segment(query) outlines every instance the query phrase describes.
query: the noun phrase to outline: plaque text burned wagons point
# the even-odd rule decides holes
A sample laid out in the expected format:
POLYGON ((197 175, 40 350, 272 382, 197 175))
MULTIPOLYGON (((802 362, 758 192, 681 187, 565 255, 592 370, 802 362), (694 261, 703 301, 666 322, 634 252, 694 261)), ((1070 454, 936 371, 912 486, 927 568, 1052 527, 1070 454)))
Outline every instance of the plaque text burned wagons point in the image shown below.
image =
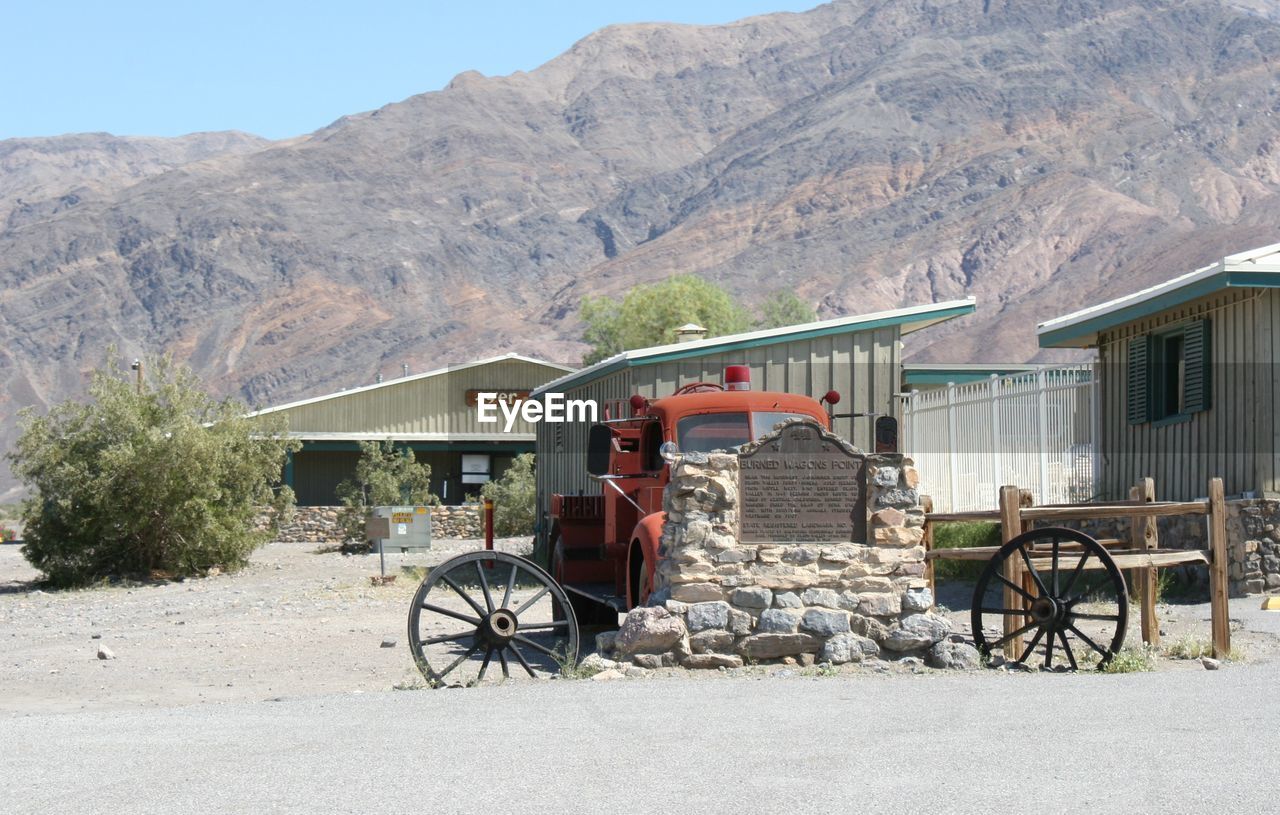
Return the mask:
POLYGON ((802 421, 787 424, 754 444, 744 447, 740 457, 740 538, 742 542, 866 542, 867 515, 865 481, 865 458, 855 452, 847 442, 825 431, 816 422, 802 421))

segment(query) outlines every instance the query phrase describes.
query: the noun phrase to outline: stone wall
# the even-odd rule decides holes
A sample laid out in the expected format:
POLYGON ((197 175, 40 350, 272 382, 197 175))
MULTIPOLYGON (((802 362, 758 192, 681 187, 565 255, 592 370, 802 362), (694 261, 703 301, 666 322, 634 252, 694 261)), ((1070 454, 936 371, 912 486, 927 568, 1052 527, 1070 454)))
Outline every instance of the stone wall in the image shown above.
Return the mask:
MULTIPOLYGON (((1251 499, 1227 501, 1227 526, 1229 591, 1232 596, 1262 593, 1280 593, 1280 501, 1251 499)), ((1160 548, 1177 549, 1204 549, 1208 547, 1207 518, 1199 515, 1160 517, 1157 522, 1160 548)), ((1067 524, 1100 538, 1129 538, 1130 522, 1121 518, 1067 524)), ((1202 565, 1176 567, 1180 581, 1187 585, 1208 585, 1207 569, 1202 565)))
MULTIPOLYGON (((281 526, 277 540, 289 542, 342 543, 342 537, 338 524, 338 516, 342 508, 330 506, 298 506, 291 522, 281 526)), ((478 539, 483 537, 482 507, 476 504, 453 506, 436 506, 431 508, 433 539, 478 539)))
MULTIPOLYGON (((875 657, 927 656, 931 649, 948 648, 949 621, 930 612, 933 602, 924 575, 923 511, 918 502, 918 476, 910 460, 897 455, 866 456, 867 541, 846 543, 742 543, 739 533, 739 455, 731 453, 690 454, 675 464, 663 499, 667 515, 654 591, 648 607, 632 611, 615 639, 615 649, 623 656, 648 667, 677 664, 689 667, 737 667, 744 663, 778 659, 839 664, 875 657)), ((844 441, 824 433, 829 440, 848 446, 844 441)))

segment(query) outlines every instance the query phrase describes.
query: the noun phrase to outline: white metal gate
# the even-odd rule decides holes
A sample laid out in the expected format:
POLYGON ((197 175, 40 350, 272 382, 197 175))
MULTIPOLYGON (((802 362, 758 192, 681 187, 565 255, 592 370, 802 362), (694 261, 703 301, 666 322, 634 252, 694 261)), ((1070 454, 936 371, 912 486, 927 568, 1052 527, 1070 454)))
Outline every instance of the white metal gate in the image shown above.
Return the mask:
POLYGON ((1097 435, 1097 412, 1093 371, 1090 365, 1072 365, 1004 376, 992 376, 988 380, 905 394, 901 397, 902 449, 914 459, 921 476, 921 494, 932 496, 936 512, 996 509, 1000 485, 1013 484, 1032 490, 1037 504, 1087 501, 1094 496, 1096 480, 1094 446, 1097 435))

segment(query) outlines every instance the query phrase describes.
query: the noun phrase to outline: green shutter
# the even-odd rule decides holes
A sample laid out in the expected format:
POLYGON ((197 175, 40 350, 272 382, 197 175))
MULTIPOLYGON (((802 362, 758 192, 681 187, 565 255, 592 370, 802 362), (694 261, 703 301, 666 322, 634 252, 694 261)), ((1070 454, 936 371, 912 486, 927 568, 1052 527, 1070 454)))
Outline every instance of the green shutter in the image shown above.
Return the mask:
POLYGON ((1129 424, 1140 424, 1150 420, 1150 373, 1149 369, 1150 347, 1150 337, 1144 335, 1130 338, 1128 345, 1127 386, 1127 416, 1129 424))
POLYGON ((1185 412, 1190 413, 1208 410, 1211 406, 1211 321, 1206 319, 1191 323, 1187 328, 1184 335, 1184 355, 1185 369, 1183 402, 1185 412))

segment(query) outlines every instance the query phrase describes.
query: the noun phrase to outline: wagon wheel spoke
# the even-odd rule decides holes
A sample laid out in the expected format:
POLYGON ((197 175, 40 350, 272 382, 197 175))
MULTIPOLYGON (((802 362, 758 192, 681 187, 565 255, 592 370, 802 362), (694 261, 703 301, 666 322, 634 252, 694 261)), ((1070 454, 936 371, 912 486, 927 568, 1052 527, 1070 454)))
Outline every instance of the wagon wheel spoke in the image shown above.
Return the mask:
POLYGON ((1107 587, 1111 580, 1109 574, 1104 574, 1102 580, 1094 583, 1073 597, 1064 602, 1068 605, 1074 605, 1084 600, 1088 597, 1107 587))
POLYGON ((468 637, 476 637, 476 631, 469 631, 455 634, 433 637, 423 641, 422 646, 430 645, 453 641, 468 637))
MULTIPOLYGON (((1036 633, 1029 644, 1025 647, 1021 656, 1016 661, 1017 664, 1025 664, 1025 660, 1033 653, 1036 646, 1039 642, 1046 629, 1042 627, 1037 629, 1036 633)), ((1037 624, 1032 623, 1033 626, 1037 624)))
POLYGON ((439 673, 439 677, 442 678, 447 675, 473 654, 479 649, 479 642, 471 644, 472 646, 445 669, 439 673))
POLYGON ((485 568, 478 559, 475 563, 477 574, 478 574, 488 613, 494 611, 494 606, 488 581, 485 572, 485 568))
POLYGON ((1043 665, 1046 670, 1052 670, 1053 666, 1053 653, 1055 645, 1055 631, 1052 623, 1047 627, 1048 637, 1045 642, 1046 648, 1045 658, 1043 665))
POLYGON ((550 587, 544 586, 541 590, 522 604, 514 613, 517 618, 524 612, 550 591, 550 587))
POLYGON ((1051 583, 1053 590, 1053 595, 1055 598, 1059 596, 1059 559, 1060 543, 1058 538, 1055 534, 1052 541, 1051 583))
POLYGON ((1018 551, 1028 571, 1031 575, 1037 587, 1042 595, 1048 595, 1049 593, 1041 577, 1033 565, 1025 547, 1019 547, 1018 551))
POLYGON ((510 679, 510 674, 509 667, 505 655, 505 649, 497 649, 497 651, 504 679, 510 679))
POLYGON ((509 608, 510 601, 516 580, 518 568, 517 563, 512 565, 510 576, 507 582, 501 606, 503 608, 509 608))
POLYGON ((536 631, 549 630, 568 627, 568 620, 560 620, 562 621, 537 623, 519 626, 521 631, 536 631))
POLYGON ((507 646, 512 652, 527 672, 531 678, 536 678, 536 674, 520 650, 515 646, 514 641, 507 646))
POLYGON ((1105 659, 1109 659, 1111 654, 1099 646, 1091 639, 1081 631, 1073 624, 1069 623, 1067 627, 1073 632, 1082 640, 1105 659))
POLYGON ((1057 633, 1072 670, 1078 670, 1078 664, 1070 645, 1064 629, 1059 629, 1057 633))
POLYGON ((1020 595, 1029 602, 1035 601, 1034 597, 1022 587, 1017 585, 1006 578, 1003 574, 997 572, 993 575, 1008 587, 1020 595))
POLYGON ((1068 596, 1076 581, 1083 572, 1085 563, 1092 553, 1086 549, 1082 554, 1078 561, 1076 566, 1068 580, 1066 585, 1062 590, 1060 596, 1068 596))
POLYGON ((558 659, 558 655, 552 650, 520 634, 516 634, 513 640, 534 649, 550 657, 554 660, 558 659))
POLYGON ((481 620, 443 607, 428 603, 424 601, 420 604, 423 609, 455 619, 477 626, 481 625, 481 620))
POLYGON ((447 574, 441 574, 441 580, 468 603, 476 613, 482 617, 486 616, 488 612, 485 608, 481 607, 471 596, 461 589, 457 583, 447 574))
POLYGON ((1038 625, 1034 622, 1030 622, 1003 637, 989 646, 993 649, 1000 647, 1025 633, 1038 625))
POLYGON ((477 684, 483 680, 487 668, 490 663, 493 653, 493 648, 487 648, 483 661, 480 668, 476 683, 477 684))
POLYGON ((1107 621, 1120 622, 1120 615, 1114 615, 1076 612, 1071 613, 1072 618, 1077 619, 1107 621))

